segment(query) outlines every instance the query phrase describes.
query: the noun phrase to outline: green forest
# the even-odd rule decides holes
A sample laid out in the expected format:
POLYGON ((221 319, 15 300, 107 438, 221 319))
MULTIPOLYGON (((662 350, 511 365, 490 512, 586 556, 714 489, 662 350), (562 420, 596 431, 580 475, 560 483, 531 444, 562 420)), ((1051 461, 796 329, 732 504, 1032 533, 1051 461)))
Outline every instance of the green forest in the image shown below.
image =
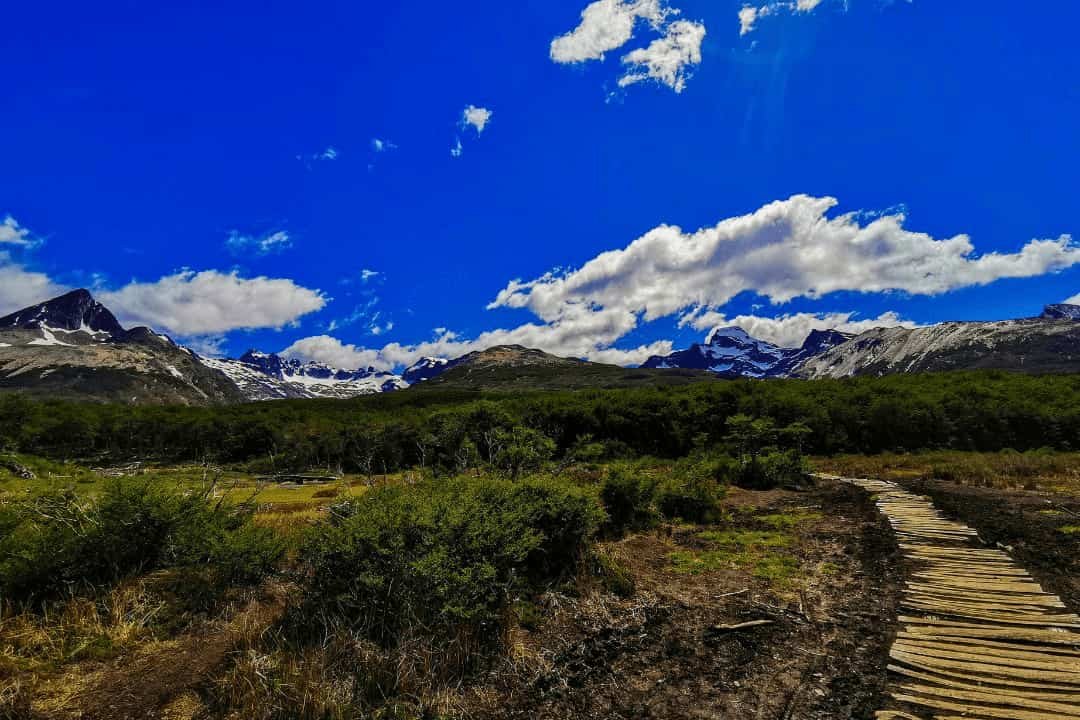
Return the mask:
POLYGON ((771 420, 775 427, 804 426, 799 442, 804 452, 822 455, 930 449, 980 450, 1074 449, 1080 437, 1080 376, 1030 376, 1001 372, 951 373, 808 381, 735 381, 674 387, 508 393, 440 390, 395 393, 345 401, 288 401, 209 407, 107 405, 33 401, 16 395, 0 398, 0 449, 60 459, 85 458, 252 463, 253 471, 324 467, 356 473, 384 473, 414 467, 451 471, 472 465, 477 459, 489 462, 523 445, 558 458, 584 443, 603 446, 603 452, 617 456, 683 457, 696 447, 717 445, 729 432, 728 419, 738 415, 771 420))

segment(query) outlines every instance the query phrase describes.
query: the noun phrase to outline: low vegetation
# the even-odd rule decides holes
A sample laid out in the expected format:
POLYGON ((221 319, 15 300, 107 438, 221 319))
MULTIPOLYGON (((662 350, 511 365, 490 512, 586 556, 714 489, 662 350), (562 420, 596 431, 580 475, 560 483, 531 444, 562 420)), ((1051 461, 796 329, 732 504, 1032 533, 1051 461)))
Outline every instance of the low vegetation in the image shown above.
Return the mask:
MULTIPOLYGON (((496 395, 428 392, 333 403, 281 403, 225 408, 132 408, 0 400, 0 717, 26 718, 46 707, 55 718, 122 683, 132 709, 162 694, 129 673, 156 671, 207 718, 319 719, 453 717, 484 704, 471 692, 508 692, 527 672, 540 679, 567 656, 539 647, 555 622, 604 623, 616 612, 646 622, 702 603, 723 614, 713 583, 737 582, 731 593, 767 592, 768 603, 746 598, 745 613, 754 619, 804 599, 810 585, 840 587, 836 567, 859 573, 830 530, 820 504, 802 507, 790 498, 813 491, 805 452, 889 450, 872 456, 833 455, 812 461, 817 470, 886 477, 936 477, 969 484, 1002 483, 1074 492, 1079 457, 1068 449, 1080 426, 1076 378, 1033 378, 989 373, 806 383, 714 383, 677 388, 496 395), (663 592, 692 595, 655 609, 663 592)), ((1055 535, 1071 542, 1077 530, 1069 508, 1046 507, 1055 535)), ((851 513, 872 513, 872 508, 844 495, 851 513)), ((697 639, 712 631, 694 625, 697 639)))

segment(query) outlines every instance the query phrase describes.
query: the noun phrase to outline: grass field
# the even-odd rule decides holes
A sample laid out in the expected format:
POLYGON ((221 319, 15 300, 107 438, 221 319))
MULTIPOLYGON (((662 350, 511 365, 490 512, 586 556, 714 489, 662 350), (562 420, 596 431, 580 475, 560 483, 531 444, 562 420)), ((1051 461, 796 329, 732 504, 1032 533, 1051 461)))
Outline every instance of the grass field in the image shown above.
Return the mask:
POLYGON ((1023 453, 1007 450, 994 453, 939 451, 906 454, 884 453, 877 455, 843 455, 826 458, 813 458, 812 465, 819 471, 854 477, 872 477, 886 480, 931 479, 955 482, 963 485, 1010 490, 1022 490, 1052 493, 1080 497, 1080 452, 1033 451, 1023 453))

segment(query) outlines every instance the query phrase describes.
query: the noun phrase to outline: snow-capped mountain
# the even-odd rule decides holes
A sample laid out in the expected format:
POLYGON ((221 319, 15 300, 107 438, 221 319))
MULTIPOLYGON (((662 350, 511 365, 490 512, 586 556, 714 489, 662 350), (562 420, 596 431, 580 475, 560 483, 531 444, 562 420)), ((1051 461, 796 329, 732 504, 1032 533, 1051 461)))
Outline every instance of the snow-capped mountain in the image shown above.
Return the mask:
POLYGON ((407 384, 412 385, 436 377, 452 367, 450 359, 439 357, 424 357, 408 368, 402 374, 402 378, 407 384))
POLYGON ((325 364, 283 358, 276 354, 250 350, 237 360, 223 360, 202 358, 203 363, 229 377, 249 400, 259 400, 293 398, 346 398, 404 389, 409 385, 400 376, 372 368, 353 370, 341 370, 325 364))
POLYGON ((205 366, 195 354, 165 336, 145 327, 124 329, 109 310, 99 303, 85 290, 76 290, 43 303, 23 309, 0 319, 0 389, 54 397, 134 402, 207 403, 239 401, 243 398, 237 386, 220 373, 205 366))
POLYGON ((104 306, 95 300, 86 289, 78 289, 32 307, 25 308, 0 319, 0 329, 12 330, 17 329, 29 330, 46 328, 51 333, 58 331, 66 333, 81 332, 90 335, 102 334, 106 337, 121 336, 126 332, 112 313, 104 306))
POLYGON ((800 348, 783 348, 752 337, 744 330, 738 327, 719 327, 710 332, 704 344, 694 344, 688 349, 665 356, 652 356, 641 366, 648 368, 681 368, 706 370, 725 377, 767 378, 788 376, 794 368, 808 359, 848 340, 851 336, 834 330, 812 331, 800 348))

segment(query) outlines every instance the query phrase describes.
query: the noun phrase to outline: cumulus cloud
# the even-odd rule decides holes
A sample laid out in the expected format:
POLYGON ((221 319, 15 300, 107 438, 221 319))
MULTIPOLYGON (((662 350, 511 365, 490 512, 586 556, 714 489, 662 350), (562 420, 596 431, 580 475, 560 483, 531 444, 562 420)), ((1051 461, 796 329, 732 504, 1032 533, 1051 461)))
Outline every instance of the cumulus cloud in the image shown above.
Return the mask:
POLYGON ((881 292, 900 291, 920 295, 935 295, 957 288, 990 283, 998 279, 1032 277, 1080 264, 1080 250, 1066 234, 1055 240, 1032 240, 1018 252, 978 254, 966 234, 943 239, 904 229, 905 216, 900 213, 879 216, 863 224, 857 212, 829 217, 838 200, 800 195, 768 204, 751 214, 723 220, 715 226, 688 233, 675 226, 661 225, 622 249, 604 252, 574 272, 550 273, 529 282, 511 281, 488 307, 525 308, 549 324, 584 314, 618 318, 632 328, 639 316, 648 321, 682 312, 720 308, 741 292, 754 292, 778 304, 800 297, 817 298, 835 291, 881 292))
MULTIPOLYGON (((906 229, 904 212, 859 212, 830 216, 837 200, 798 195, 767 205, 748 215, 725 219, 715 226, 688 233, 667 224, 657 227, 623 248, 603 253, 576 270, 552 272, 530 281, 511 280, 488 307, 527 309, 539 320, 508 329, 490 330, 470 339, 440 328, 435 340, 413 345, 390 343, 377 350, 348 345, 329 337, 288 349, 298 355, 314 346, 385 369, 407 365, 426 355, 452 357, 496 345, 519 344, 566 356, 620 364, 638 364, 650 356, 671 352, 672 344, 667 340, 628 349, 612 347, 642 323, 677 315, 680 325, 703 329, 726 324, 738 324, 753 335, 788 347, 800 344, 810 330, 832 328, 855 333, 874 327, 915 326, 894 311, 867 319, 848 312, 786 314, 775 317, 754 315, 726 316, 721 308, 739 293, 753 292, 779 305, 798 297, 818 298, 837 291, 874 292, 896 291, 919 295, 934 295, 958 288, 990 283, 1003 278, 1034 277, 1080 264, 1080 250, 1067 235, 1054 240, 1033 240, 1014 253, 978 253, 965 234, 943 239, 906 229)), ((302 355, 330 362, 326 356, 302 355)))
POLYGON ((451 331, 439 327, 435 339, 417 344, 389 343, 378 350, 345 343, 329 335, 315 336, 298 341, 281 352, 285 356, 324 362, 338 367, 351 368, 372 366, 384 370, 407 366, 426 356, 454 357, 500 345, 521 345, 544 350, 560 356, 585 358, 593 361, 622 365, 639 364, 652 355, 671 353, 672 342, 663 340, 629 349, 611 348, 610 344, 626 333, 626 328, 609 322, 605 317, 584 317, 580 323, 566 322, 547 324, 528 323, 511 329, 498 329, 485 332, 472 339, 463 338, 451 331))
POLYGON ((626 74, 618 80, 620 87, 624 87, 646 80, 654 80, 670 87, 677 93, 681 93, 689 76, 687 66, 701 64, 701 45, 706 33, 705 25, 698 23, 682 20, 673 23, 668 27, 665 36, 654 41, 646 48, 633 51, 624 56, 622 60, 629 68, 626 74))
POLYGON ((725 314, 715 311, 706 311, 687 315, 680 319, 680 326, 689 325, 699 330, 709 330, 726 326, 738 326, 754 337, 782 347, 798 347, 811 331, 832 329, 851 334, 857 334, 874 328, 887 327, 918 327, 916 322, 904 319, 894 311, 885 312, 874 318, 858 319, 855 312, 807 313, 787 314, 775 317, 765 317, 754 315, 741 315, 729 318, 725 314))
POLYGON ((382 370, 388 369, 377 350, 364 349, 351 344, 346 344, 334 337, 325 335, 304 338, 295 342, 280 353, 283 357, 324 363, 334 367, 353 369, 373 366, 382 370))
POLYGON ((252 253, 258 256, 263 256, 281 252, 292 247, 292 239, 287 231, 275 231, 260 235, 250 235, 234 230, 229 233, 225 243, 230 252, 237 255, 252 253))
POLYGON ((755 29, 757 21, 764 17, 782 12, 809 13, 819 6, 824 0, 797 0, 793 1, 772 2, 759 6, 746 5, 741 8, 738 14, 740 25, 740 35, 746 35, 755 29))
POLYGON ((640 18, 658 30, 674 11, 664 6, 660 0, 598 0, 589 5, 582 11, 580 24, 573 30, 553 40, 550 46, 550 58, 557 63, 578 63, 590 60, 602 60, 606 53, 621 48, 632 39, 635 26, 640 18))
POLYGON ((55 282, 46 274, 30 270, 24 265, 14 260, 9 253, 0 250, 0 317, 31 305, 67 292, 70 288, 55 282))
POLYGON ((36 247, 41 242, 28 229, 20 225, 12 216, 8 215, 0 223, 0 245, 4 244, 28 248, 36 247))
POLYGON ((99 298, 126 322, 144 324, 184 337, 214 335, 241 329, 280 328, 294 323, 303 316, 322 309, 329 300, 322 292, 300 286, 291 280, 262 277, 243 278, 235 271, 228 273, 212 270, 199 272, 184 270, 152 282, 133 282, 116 290, 98 291, 99 298))
POLYGON ((622 48, 630 42, 640 21, 661 35, 647 46, 630 51, 621 58, 628 71, 617 81, 621 88, 647 80, 655 80, 681 93, 689 76, 688 67, 701 63, 701 45, 706 33, 704 24, 683 20, 671 21, 680 11, 669 7, 661 0, 597 0, 586 7, 581 16, 581 22, 575 29, 553 40, 550 47, 550 57, 555 63, 569 64, 604 59, 606 53, 622 48))
POLYGON ((469 105, 464 110, 462 115, 461 124, 462 128, 470 126, 474 127, 478 135, 482 133, 492 117, 492 111, 486 108, 469 105))

